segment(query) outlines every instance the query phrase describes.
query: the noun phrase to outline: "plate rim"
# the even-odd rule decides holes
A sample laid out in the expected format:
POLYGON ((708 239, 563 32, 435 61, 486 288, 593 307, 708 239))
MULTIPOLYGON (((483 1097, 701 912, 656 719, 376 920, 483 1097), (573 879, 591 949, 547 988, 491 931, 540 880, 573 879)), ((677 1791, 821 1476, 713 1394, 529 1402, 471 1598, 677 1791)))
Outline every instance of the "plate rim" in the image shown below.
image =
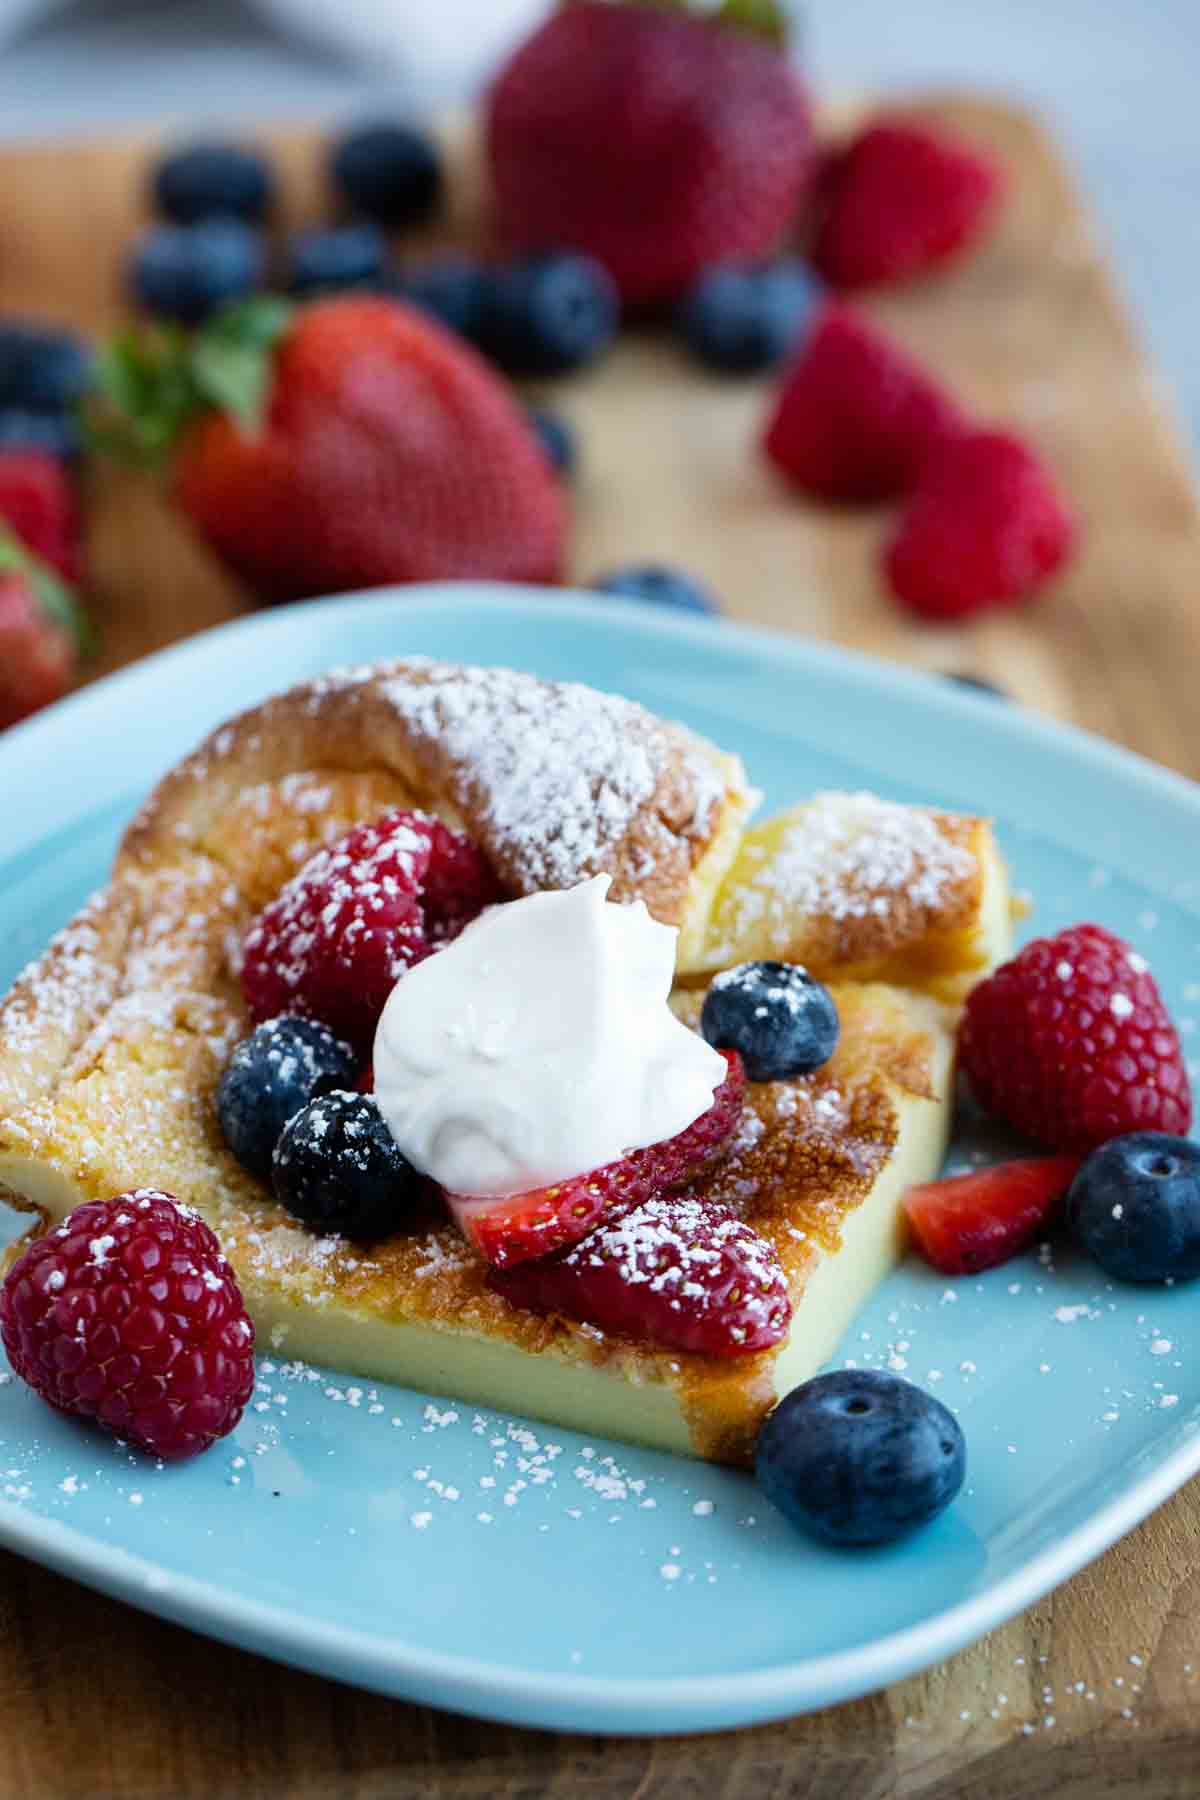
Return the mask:
MULTIPOLYGON (((577 1672, 517 1671, 495 1662, 423 1648, 406 1640, 330 1623, 298 1609, 246 1599, 227 1587, 100 1544, 86 1532, 0 1499, 0 1544, 147 1611, 270 1657, 383 1692, 502 1721, 608 1735, 711 1730, 764 1722, 873 1692, 964 1647, 1069 1578, 1140 1522, 1200 1469, 1199 1432, 1063 1537, 978 1594, 918 1623, 845 1650, 723 1675, 620 1679, 577 1672)), ((946 682, 939 674, 888 663, 865 653, 734 621, 684 618, 634 601, 465 581, 369 590, 246 615, 169 646, 96 681, 0 738, 0 787, 8 767, 32 766, 91 712, 118 703, 123 692, 152 689, 159 675, 249 638, 287 637, 346 611, 465 616, 505 608, 517 623, 538 613, 586 630, 614 629, 646 642, 679 639, 714 648, 723 638, 805 669, 848 679, 857 687, 925 701, 979 723, 983 718, 1056 756, 1065 755, 1181 804, 1200 823, 1200 784, 1094 734, 946 682)))

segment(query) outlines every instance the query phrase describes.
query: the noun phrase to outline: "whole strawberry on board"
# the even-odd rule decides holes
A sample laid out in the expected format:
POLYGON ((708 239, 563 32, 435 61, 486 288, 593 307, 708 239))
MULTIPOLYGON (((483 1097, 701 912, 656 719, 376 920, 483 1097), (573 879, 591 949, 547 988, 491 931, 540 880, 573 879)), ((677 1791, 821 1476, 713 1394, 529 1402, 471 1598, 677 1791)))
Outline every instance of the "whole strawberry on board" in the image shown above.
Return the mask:
POLYGON ((71 685, 81 651, 88 646, 85 620, 71 589, 41 560, 0 523, 0 730, 14 724, 63 696, 71 685))
POLYGON ((298 306, 275 297, 259 297, 227 310, 194 336, 171 329, 119 337, 97 359, 102 400, 91 430, 96 447, 166 468, 171 494, 202 537, 261 598, 280 601, 395 582, 468 578, 544 582, 561 574, 568 524, 564 494, 516 397, 473 350, 422 312, 390 298, 353 295, 298 306))
POLYGON ((494 83, 487 111, 487 147, 499 235, 511 249, 570 247, 588 252, 609 269, 627 306, 646 307, 674 300, 708 264, 767 258, 787 236, 815 166, 808 92, 787 59, 784 20, 775 0, 730 0, 704 6, 684 0, 567 0, 517 51, 494 83))

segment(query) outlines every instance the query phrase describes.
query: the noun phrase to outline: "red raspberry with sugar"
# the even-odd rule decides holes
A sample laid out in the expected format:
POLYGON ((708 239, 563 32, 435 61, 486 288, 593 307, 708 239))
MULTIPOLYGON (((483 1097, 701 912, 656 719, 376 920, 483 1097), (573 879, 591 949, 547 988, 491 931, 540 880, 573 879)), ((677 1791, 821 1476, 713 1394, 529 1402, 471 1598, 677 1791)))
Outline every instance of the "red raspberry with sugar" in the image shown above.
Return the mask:
POLYGON ((1185 1135, 1193 1117, 1190 1085, 1178 1035, 1145 959, 1103 926, 1085 923, 1034 941, 974 988, 967 1002, 959 1037, 960 1063, 978 1100, 987 1110, 1036 1141, 1054 1150, 1085 1152, 1114 1137, 1143 1130, 1185 1135))
POLYGON ((316 853, 256 919, 243 941, 241 978, 245 1001, 256 1023, 283 1013, 300 1013, 320 1019, 339 1035, 367 1048, 391 988, 402 972, 457 935, 463 926, 503 895, 490 867, 468 838, 423 812, 395 809, 316 853))
POLYGON ((180 1460, 195 1454, 235 1428, 254 1387, 254 1331, 235 1278, 212 1231, 193 1210, 160 1190, 140 1189, 75 1208, 60 1226, 37 1239, 15 1263, 0 1290, 0 1333, 14 1371, 58 1411, 87 1418, 162 1460, 180 1460))

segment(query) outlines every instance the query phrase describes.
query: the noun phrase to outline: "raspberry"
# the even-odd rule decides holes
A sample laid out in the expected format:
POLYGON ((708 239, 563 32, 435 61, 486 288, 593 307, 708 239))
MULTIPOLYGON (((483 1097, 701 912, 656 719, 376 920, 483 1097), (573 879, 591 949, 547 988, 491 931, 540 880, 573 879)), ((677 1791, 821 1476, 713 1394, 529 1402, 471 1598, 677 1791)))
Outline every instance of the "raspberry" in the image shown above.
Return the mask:
POLYGON ((1055 1150, 1085 1152, 1114 1137, 1135 1131, 1188 1132, 1192 1112, 1190 1088, 1177 1033, 1145 961, 1112 933, 1096 924, 1082 924, 1033 942, 974 989, 967 1003, 958 1041, 962 1066, 981 1105, 1031 1138, 1055 1150))
POLYGON ((659 1195, 605 1223, 566 1252, 490 1273, 490 1284, 513 1303, 541 1313, 558 1313, 644 1342, 716 1356, 743 1354, 779 1342, 786 1334, 792 1313, 784 1275, 773 1247, 726 1206, 690 1193, 659 1195))
POLYGON ((76 1208, 58 1228, 35 1241, 12 1267, 0 1292, 0 1333, 14 1370, 57 1410, 94 1419, 104 1428, 163 1460, 180 1460, 202 1450, 235 1428, 254 1386, 253 1331, 235 1278, 212 1231, 193 1211, 162 1191, 140 1188, 105 1202, 90 1202, 76 1208))
POLYGON ((469 840, 426 814, 396 809, 354 831, 313 856, 252 925, 243 942, 242 988, 251 1016, 257 1023, 284 1012, 312 1015, 358 1046, 369 1045, 386 999, 400 973, 458 934, 484 907, 503 897, 488 865, 469 840))
POLYGON ((824 169, 821 189, 822 214, 812 254, 817 267, 832 286, 846 288, 900 280, 921 273, 959 251, 976 236, 1002 187, 1001 171, 994 160, 946 132, 900 121, 883 121, 868 128, 824 169))
POLYGON ((67 691, 75 668, 76 650, 67 632, 45 612, 26 575, 19 572, 0 574, 0 729, 17 722, 58 699, 67 691))
POLYGON ((884 554, 885 571, 892 590, 909 609, 928 619, 961 619, 987 608, 1027 598, 1063 565, 1074 547, 1077 525, 1048 468, 1017 435, 998 431, 975 431, 944 443, 926 463, 918 486, 884 554))
POLYGON ((446 1201, 461 1230, 488 1261, 501 1268, 552 1253, 581 1240, 601 1220, 644 1203, 664 1189, 680 1188, 694 1181, 720 1159, 742 1115, 745 1085, 742 1063, 736 1052, 722 1051, 729 1069, 708 1110, 676 1136, 579 1176, 521 1194, 484 1197, 446 1193, 446 1201))
POLYGON ((910 490, 933 447, 962 428, 962 418, 952 399, 901 349, 853 308, 833 305, 824 311, 785 375, 764 440, 765 454, 796 487, 824 501, 864 503, 888 499, 910 490))
POLYGON ((70 583, 79 581, 82 529, 72 481, 59 458, 39 450, 0 451, 0 516, 23 545, 52 566, 70 583))
POLYGON ((1009 1261, 1049 1225, 1081 1164, 1078 1155, 1018 1160, 915 1186, 905 1193, 904 1206, 918 1251, 929 1264, 946 1274, 973 1274, 1009 1261))

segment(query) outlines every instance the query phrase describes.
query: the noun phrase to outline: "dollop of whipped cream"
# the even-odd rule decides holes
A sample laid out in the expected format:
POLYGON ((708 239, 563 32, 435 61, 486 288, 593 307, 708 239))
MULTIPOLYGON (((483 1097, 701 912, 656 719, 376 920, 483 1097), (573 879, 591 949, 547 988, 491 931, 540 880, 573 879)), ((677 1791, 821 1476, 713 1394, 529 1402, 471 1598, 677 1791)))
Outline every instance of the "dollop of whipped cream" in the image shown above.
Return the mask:
POLYGON ((669 1011, 677 931, 652 919, 643 902, 624 905, 607 902, 610 877, 601 875, 572 888, 511 901, 487 910, 444 949, 406 971, 393 987, 379 1023, 374 1046, 375 1094, 380 1111, 402 1152, 417 1168, 453 1192, 485 1195, 523 1192, 574 1176, 681 1132, 707 1110, 727 1070, 722 1057, 669 1011))

